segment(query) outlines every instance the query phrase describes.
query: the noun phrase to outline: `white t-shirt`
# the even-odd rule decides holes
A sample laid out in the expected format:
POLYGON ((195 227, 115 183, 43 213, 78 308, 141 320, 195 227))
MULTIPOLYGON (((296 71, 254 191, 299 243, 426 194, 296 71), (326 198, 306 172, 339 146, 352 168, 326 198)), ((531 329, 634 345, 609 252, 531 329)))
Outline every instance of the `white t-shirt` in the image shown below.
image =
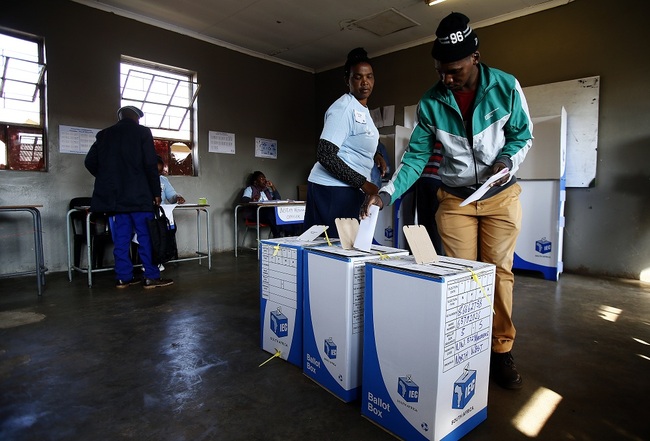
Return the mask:
MULTIPOLYGON (((326 140, 339 147, 338 155, 346 164, 369 180, 379 139, 379 133, 374 124, 368 109, 360 103, 351 93, 342 96, 330 106, 325 115, 324 127, 320 138, 326 140)), ((318 162, 313 166, 308 181, 322 185, 331 186, 349 186, 333 176, 318 162)))

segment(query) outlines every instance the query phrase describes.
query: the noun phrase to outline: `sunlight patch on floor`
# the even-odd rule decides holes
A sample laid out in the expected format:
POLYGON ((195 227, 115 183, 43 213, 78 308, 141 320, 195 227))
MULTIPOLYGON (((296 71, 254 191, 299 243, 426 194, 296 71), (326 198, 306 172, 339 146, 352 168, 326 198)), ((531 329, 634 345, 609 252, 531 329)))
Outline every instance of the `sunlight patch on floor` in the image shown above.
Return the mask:
POLYGON ((600 317, 605 320, 612 322, 616 322, 622 311, 621 309, 605 305, 601 305, 598 311, 600 317))
POLYGON ((541 387, 534 393, 526 404, 522 408, 518 414, 512 420, 514 426, 525 435, 532 438, 537 437, 540 432, 561 401, 563 397, 550 389, 541 387))

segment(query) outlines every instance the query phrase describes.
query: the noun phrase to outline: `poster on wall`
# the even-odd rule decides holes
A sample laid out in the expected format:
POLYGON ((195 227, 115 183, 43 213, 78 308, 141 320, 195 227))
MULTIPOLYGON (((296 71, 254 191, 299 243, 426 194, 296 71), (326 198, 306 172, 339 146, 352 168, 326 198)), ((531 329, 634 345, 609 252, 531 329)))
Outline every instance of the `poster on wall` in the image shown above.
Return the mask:
POLYGON ((209 131, 209 152, 213 153, 232 154, 236 154, 235 134, 231 133, 215 131, 209 131))
POLYGON ((274 140, 262 138, 255 138, 255 155, 256 157, 273 159, 277 159, 277 140, 274 140))
POLYGON ((79 154, 86 155, 95 140, 96 134, 101 130, 98 129, 78 127, 63 125, 59 125, 59 143, 60 153, 79 154))

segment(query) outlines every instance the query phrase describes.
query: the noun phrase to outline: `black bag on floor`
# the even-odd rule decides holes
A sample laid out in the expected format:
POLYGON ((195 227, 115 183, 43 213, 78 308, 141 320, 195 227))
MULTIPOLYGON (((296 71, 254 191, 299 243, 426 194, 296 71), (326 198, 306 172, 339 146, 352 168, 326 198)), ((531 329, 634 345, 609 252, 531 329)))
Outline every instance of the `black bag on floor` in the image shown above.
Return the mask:
POLYGON ((175 226, 171 226, 169 220, 160 206, 154 207, 154 218, 146 221, 150 235, 152 247, 152 259, 154 264, 158 265, 178 258, 178 253, 176 240, 175 236, 176 232, 175 226))

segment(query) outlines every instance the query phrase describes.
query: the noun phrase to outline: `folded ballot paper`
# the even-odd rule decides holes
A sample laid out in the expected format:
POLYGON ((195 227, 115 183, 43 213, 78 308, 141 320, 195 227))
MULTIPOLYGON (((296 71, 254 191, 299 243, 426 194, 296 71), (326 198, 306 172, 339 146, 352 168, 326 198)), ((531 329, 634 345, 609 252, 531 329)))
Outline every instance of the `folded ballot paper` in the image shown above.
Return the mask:
POLYGON ((337 218, 335 221, 337 227, 342 249, 350 249, 354 248, 362 251, 369 252, 371 251, 373 237, 378 217, 379 207, 375 205, 371 205, 369 211, 369 215, 360 222, 356 219, 350 218, 337 218))
POLYGON ((504 168, 497 173, 493 175, 478 189, 471 195, 460 204, 461 207, 473 202, 480 200, 481 197, 484 196, 491 187, 494 182, 508 175, 509 171, 509 168, 504 168))

